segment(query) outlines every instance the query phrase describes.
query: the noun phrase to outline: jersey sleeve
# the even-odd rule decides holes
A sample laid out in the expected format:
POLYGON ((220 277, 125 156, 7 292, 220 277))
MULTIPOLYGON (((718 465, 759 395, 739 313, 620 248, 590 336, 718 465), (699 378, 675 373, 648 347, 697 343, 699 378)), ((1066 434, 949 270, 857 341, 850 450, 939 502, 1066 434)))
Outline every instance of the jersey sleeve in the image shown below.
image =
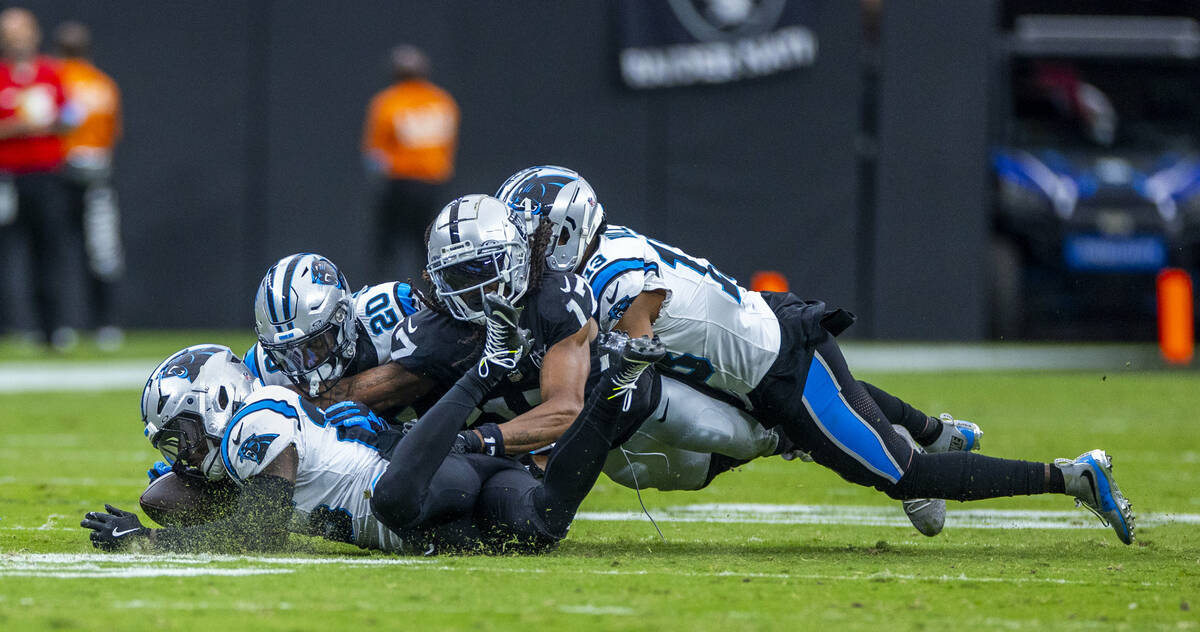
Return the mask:
MULTIPOLYGON (((609 331, 619 321, 635 298, 647 288, 647 281, 653 283, 654 272, 657 268, 656 263, 645 261, 638 249, 629 247, 625 244, 616 244, 616 248, 602 248, 590 261, 584 272, 585 277, 595 297, 597 309, 596 317, 602 331, 609 331)), ((637 243, 630 239, 630 245, 637 243)))
POLYGON ((268 466, 290 445, 298 442, 300 413, 288 391, 279 388, 278 397, 262 397, 246 405, 231 419, 222 438, 220 446, 223 464, 233 480, 240 484, 260 473, 268 466))
POLYGON ((372 365, 380 364, 387 361, 391 352, 394 330, 401 321, 421 308, 408 283, 390 282, 377 285, 364 287, 354 294, 355 314, 360 326, 360 335, 365 332, 375 352, 372 365))
POLYGON ((450 317, 430 310, 422 310, 403 320, 393 333, 390 359, 411 372, 447 386, 452 385, 478 356, 482 340, 473 328, 450 317))
POLYGON ((537 301, 540 338, 548 348, 581 330, 596 312, 596 302, 588 283, 581 276, 570 273, 550 273, 543 281, 537 301))

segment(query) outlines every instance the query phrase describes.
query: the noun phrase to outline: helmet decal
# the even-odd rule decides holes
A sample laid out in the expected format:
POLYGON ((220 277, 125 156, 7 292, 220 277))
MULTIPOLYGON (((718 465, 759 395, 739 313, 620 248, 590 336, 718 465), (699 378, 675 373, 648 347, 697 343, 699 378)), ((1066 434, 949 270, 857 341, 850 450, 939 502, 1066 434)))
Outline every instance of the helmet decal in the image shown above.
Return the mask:
POLYGON ((345 288, 344 280, 339 270, 328 260, 324 258, 317 258, 312 264, 310 270, 312 283, 320 285, 328 285, 340 288, 345 288))
POLYGON ((544 175, 539 175, 535 172, 529 180, 519 186, 515 193, 507 201, 509 207, 515 211, 537 214, 546 214, 562 188, 578 178, 562 174, 544 175))
POLYGON ((217 347, 204 347, 197 349, 189 349, 179 354, 165 365, 158 374, 158 379, 179 378, 186 379, 190 382, 194 380, 200 369, 213 355, 223 350, 217 347))

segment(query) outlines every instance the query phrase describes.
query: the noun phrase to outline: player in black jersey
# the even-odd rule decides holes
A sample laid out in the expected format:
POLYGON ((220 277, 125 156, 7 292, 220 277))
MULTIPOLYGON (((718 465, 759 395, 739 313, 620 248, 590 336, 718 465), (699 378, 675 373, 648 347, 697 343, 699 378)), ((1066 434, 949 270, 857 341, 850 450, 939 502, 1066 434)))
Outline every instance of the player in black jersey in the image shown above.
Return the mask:
MULTIPOLYGON (((428 273, 433 287, 430 296, 423 297, 426 308, 404 320, 394 331, 391 362, 343 380, 317 401, 323 405, 342 400, 359 400, 378 410, 410 402, 430 402, 453 385, 464 369, 479 358, 486 334, 482 309, 484 292, 494 292, 521 308, 519 326, 528 331, 532 347, 528 357, 488 397, 482 408, 496 413, 496 420, 509 419, 501 426, 486 418, 461 434, 464 449, 494 455, 520 455, 555 442, 582 411, 586 387, 595 381, 601 367, 593 365, 597 327, 594 317, 595 301, 585 281, 573 273, 548 270, 542 257, 530 254, 544 251, 549 232, 529 238, 523 220, 493 197, 477 194, 458 198, 443 208, 428 230, 428 273)), ((658 395, 657 386, 631 396, 630 405, 652 411, 658 395)))

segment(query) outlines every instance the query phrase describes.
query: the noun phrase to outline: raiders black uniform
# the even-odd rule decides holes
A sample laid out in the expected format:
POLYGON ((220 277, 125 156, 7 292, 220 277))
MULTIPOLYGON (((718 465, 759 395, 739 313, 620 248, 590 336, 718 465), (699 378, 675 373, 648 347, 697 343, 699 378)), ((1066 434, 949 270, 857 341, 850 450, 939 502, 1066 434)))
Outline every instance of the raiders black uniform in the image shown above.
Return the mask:
MULTIPOLYGON (((520 318, 520 326, 529 331, 532 349, 515 372, 490 392, 481 407, 483 415, 475 415, 469 423, 508 420, 531 409, 540 402, 540 371, 543 358, 549 348, 585 327, 595 308, 595 301, 586 282, 578 275, 546 270, 538 289, 525 295, 520 302, 523 307, 520 318)), ((483 329, 432 309, 425 309, 408 318, 394 331, 391 359, 411 372, 436 382, 438 386, 422 400, 432 402, 456 382, 466 368, 479 360, 484 339, 483 329)), ((591 344, 592 360, 588 383, 589 390, 596 382, 601 369, 594 340, 591 344)))

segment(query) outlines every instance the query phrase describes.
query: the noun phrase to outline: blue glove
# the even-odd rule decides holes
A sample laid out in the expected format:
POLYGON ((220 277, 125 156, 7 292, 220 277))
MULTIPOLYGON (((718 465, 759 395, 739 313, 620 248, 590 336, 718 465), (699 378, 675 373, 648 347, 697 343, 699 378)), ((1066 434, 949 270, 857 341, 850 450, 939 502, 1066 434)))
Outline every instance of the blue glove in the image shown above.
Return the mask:
POLYGON ((374 413, 371 409, 360 403, 352 401, 344 401, 333 404, 324 410, 326 419, 329 424, 342 429, 359 428, 374 434, 387 429, 389 425, 374 413))
POLYGON ((148 477, 152 481, 172 471, 172 466, 163 461, 156 461, 147 472, 148 477))

